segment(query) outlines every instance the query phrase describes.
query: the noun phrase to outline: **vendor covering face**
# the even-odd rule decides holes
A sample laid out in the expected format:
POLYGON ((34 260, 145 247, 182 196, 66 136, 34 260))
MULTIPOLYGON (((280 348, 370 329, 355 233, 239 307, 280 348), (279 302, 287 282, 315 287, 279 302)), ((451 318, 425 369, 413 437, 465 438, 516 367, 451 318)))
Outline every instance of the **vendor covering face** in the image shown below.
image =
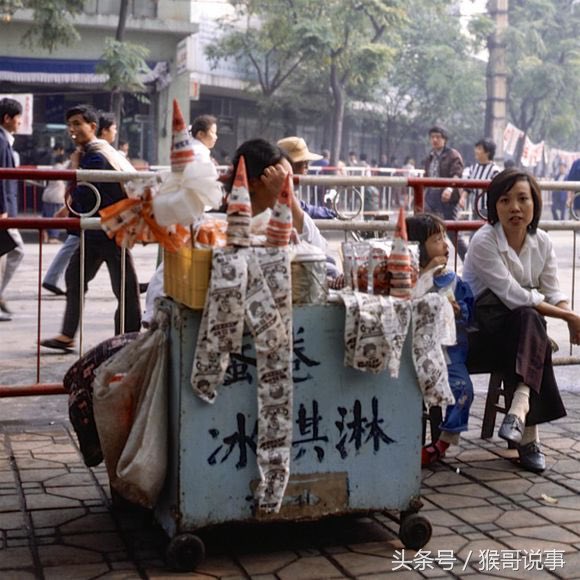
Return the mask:
MULTIPOLYGON (((292 175, 292 169, 291 165, 280 148, 263 139, 252 139, 239 146, 234 155, 232 172, 225 186, 226 192, 231 193, 233 183, 240 157, 244 157, 245 162, 252 208, 252 214, 255 216, 274 206, 287 175, 292 175)), ((312 220, 301 208, 298 200, 294 195, 291 206, 293 225, 302 239, 326 251, 326 241, 312 220)))

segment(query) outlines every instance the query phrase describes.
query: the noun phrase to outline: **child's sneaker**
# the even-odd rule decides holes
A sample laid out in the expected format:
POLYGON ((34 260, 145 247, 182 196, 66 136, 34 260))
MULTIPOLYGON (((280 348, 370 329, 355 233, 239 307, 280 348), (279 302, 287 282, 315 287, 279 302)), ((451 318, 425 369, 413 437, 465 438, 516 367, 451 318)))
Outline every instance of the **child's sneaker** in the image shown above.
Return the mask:
POLYGON ((421 455, 421 466, 424 467, 428 466, 440 460, 445 457, 445 453, 449 445, 449 444, 439 440, 434 443, 423 447, 421 455))

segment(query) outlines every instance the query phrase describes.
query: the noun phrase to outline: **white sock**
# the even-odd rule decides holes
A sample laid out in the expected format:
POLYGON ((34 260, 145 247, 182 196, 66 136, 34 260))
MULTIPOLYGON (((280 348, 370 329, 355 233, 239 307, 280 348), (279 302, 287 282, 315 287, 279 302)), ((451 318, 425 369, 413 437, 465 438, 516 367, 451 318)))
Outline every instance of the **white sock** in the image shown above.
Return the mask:
POLYGON ((460 434, 455 432, 441 431, 438 439, 450 445, 459 445, 460 434))
POLYGON ((540 440, 539 435, 538 425, 534 425, 532 426, 526 426, 520 444, 522 446, 527 444, 535 440, 539 445, 540 440))
POLYGON ((530 390, 528 386, 520 382, 515 391, 510 408, 508 412, 510 414, 516 415, 520 420, 525 423, 526 416, 529 410, 529 402, 530 390))

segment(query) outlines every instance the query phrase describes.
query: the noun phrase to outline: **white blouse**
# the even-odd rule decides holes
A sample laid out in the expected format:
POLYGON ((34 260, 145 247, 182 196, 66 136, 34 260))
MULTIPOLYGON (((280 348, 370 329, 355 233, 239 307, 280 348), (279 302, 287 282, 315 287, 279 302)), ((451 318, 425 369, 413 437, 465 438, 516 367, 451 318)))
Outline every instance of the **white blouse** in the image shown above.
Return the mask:
POLYGON ((528 234, 519 255, 509 246, 500 222, 494 225, 487 224, 477 231, 470 242, 463 270, 463 280, 468 283, 476 297, 489 288, 511 309, 523 306, 535 306, 544 301, 553 305, 568 299, 566 295, 560 291, 556 258, 551 239, 545 231, 538 229, 535 235, 528 234))

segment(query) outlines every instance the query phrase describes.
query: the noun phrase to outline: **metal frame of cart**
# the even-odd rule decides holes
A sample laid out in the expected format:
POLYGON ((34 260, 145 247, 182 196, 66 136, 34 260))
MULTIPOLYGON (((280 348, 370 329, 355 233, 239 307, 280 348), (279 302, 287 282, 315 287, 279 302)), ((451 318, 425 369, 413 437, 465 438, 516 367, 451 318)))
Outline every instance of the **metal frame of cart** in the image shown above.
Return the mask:
POLYGON ((203 542, 195 533, 199 529, 229 522, 287 521, 314 520, 327 516, 359 512, 400 511, 400 538, 406 547, 418 549, 427 544, 432 532, 430 522, 419 514, 421 477, 420 463, 422 400, 411 359, 410 340, 405 346, 398 379, 392 379, 387 372, 371 374, 344 367, 344 308, 336 305, 294 307, 294 379, 293 442, 290 479, 281 512, 265 516, 256 512, 253 491, 259 479, 256 461, 256 388, 255 357, 251 336, 245 337, 241 354, 234 355, 215 404, 210 405, 198 399, 191 390, 190 377, 201 314, 166 298, 161 307, 171 309, 169 415, 170 434, 168 475, 165 487, 156 509, 156 517, 171 539, 167 550, 168 564, 179 570, 192 570, 203 560, 205 553, 203 542))

